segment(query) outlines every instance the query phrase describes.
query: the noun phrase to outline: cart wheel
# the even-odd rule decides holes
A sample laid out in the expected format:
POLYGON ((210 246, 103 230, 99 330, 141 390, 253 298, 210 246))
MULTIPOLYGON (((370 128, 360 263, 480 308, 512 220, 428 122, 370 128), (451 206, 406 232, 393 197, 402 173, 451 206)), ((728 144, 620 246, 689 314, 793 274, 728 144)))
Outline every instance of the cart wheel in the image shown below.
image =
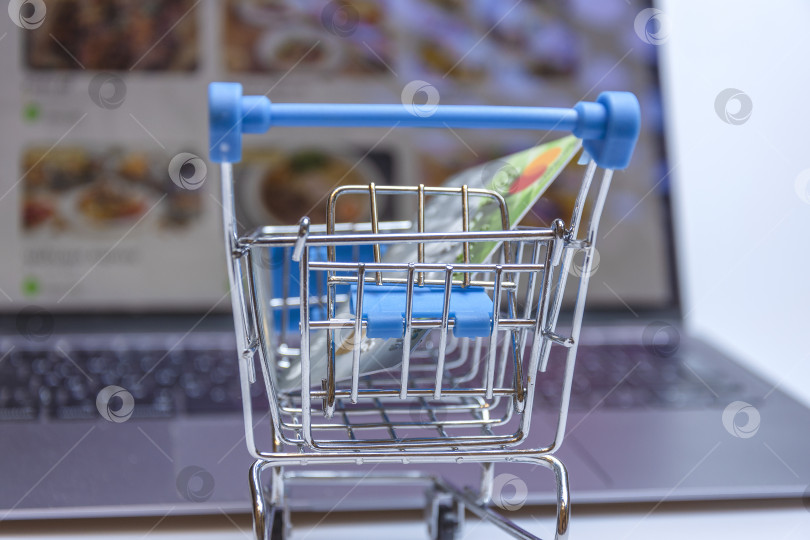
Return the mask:
POLYGON ((459 528, 458 509, 455 504, 440 504, 437 510, 436 540, 455 540, 459 528))
POLYGON ((269 540, 286 540, 286 527, 285 512, 280 508, 272 508, 272 514, 269 535, 269 540))
POLYGON ((455 540, 464 526, 465 510, 463 503, 453 497, 452 493, 439 489, 428 490, 425 516, 428 527, 428 534, 431 540, 455 540))

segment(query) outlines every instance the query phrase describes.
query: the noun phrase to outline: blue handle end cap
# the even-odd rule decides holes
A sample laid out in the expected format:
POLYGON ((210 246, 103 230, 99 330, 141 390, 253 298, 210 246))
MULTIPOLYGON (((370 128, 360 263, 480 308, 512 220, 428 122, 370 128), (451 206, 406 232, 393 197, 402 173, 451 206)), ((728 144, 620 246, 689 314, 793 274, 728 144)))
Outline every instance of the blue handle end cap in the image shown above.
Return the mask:
POLYGON ((242 152, 242 133, 264 133, 270 126, 271 102, 266 96, 243 96, 242 84, 217 82, 210 84, 208 92, 209 100, 209 123, 210 129, 209 138, 210 159, 214 162, 237 162, 241 160, 242 152))
POLYGON ((209 103, 209 157, 212 162, 237 162, 241 160, 242 121, 241 115, 242 85, 238 83, 219 83, 210 83, 208 91, 209 103))
POLYGON ((640 107, 636 96, 629 92, 602 92, 595 103, 580 102, 575 108, 579 114, 579 122, 574 134, 583 139, 583 146, 601 168, 624 169, 629 165, 640 131, 640 107))

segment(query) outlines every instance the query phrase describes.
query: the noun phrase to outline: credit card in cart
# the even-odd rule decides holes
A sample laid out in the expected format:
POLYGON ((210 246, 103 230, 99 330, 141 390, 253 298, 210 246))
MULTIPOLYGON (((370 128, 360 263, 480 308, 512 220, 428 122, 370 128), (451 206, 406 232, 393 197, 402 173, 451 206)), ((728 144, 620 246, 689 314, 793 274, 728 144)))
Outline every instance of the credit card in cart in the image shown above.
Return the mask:
MULTIPOLYGON (((509 217, 509 229, 515 229, 520 222, 567 165, 581 147, 581 141, 577 137, 567 136, 463 171, 451 177, 443 183, 441 187, 459 187, 466 185, 470 188, 492 190, 503 196, 507 206, 509 217)), ((440 232, 463 231, 463 224, 460 197, 436 195, 427 200, 425 207, 425 231, 440 232), (458 204, 457 212, 452 208, 452 204, 458 204)), ((470 195, 469 199, 470 231, 504 230, 499 204, 490 197, 470 195)), ((464 261, 461 243, 442 242, 425 244, 425 263, 447 263, 464 261)), ((383 258, 385 262, 417 261, 417 244, 395 244, 387 249, 383 258)), ((497 249, 497 242, 471 242, 470 247, 470 263, 477 264, 486 262, 497 249)))
MULTIPOLYGON (((581 141, 573 136, 567 136, 463 171, 451 177, 443 183, 443 187, 459 187, 466 184, 469 188, 493 190, 500 194, 506 202, 509 216, 509 229, 514 229, 580 149, 581 141)), ((393 369, 401 362, 403 339, 368 338, 363 331, 361 338, 360 375, 393 369)), ((433 196, 425 203, 425 230, 438 232, 463 230, 463 221, 459 197, 433 196), (447 205, 458 202, 458 212, 447 205)), ((471 196, 469 200, 470 230, 503 230, 499 204, 490 197, 471 196)), ((335 380, 344 380, 351 377, 353 353, 356 338, 353 328, 335 331, 336 353, 335 380)), ((311 385, 318 388, 326 373, 327 345, 325 332, 317 332, 312 337, 310 345, 311 371, 311 385)), ((462 262, 463 256, 461 243, 425 243, 425 263, 462 262)), ((417 244, 394 244, 387 249, 383 257, 384 262, 417 261, 417 244)), ((470 263, 485 263, 498 247, 496 242, 472 242, 470 246, 470 263)), ((293 364, 279 373, 278 381, 282 391, 300 387, 300 365, 293 364)), ((411 342, 412 350, 420 344, 429 330, 415 330, 411 342)), ((398 380, 396 375, 392 373, 392 380, 398 380)), ((354 317, 347 313, 346 318, 354 317)))

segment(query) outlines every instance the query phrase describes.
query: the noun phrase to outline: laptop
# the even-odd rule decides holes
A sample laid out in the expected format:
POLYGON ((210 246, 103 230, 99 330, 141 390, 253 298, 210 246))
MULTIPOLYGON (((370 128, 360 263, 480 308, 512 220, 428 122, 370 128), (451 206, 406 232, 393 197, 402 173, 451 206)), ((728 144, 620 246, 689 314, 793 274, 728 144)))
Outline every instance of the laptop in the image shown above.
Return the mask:
MULTIPOLYGON (((634 25, 643 3, 580 2, 574 7, 486 7, 426 1, 384 4, 334 25, 291 3, 266 8, 252 2, 156 3, 146 30, 138 1, 101 17, 70 17, 66 10, 85 9, 70 2, 49 1, 44 19, 4 20, 2 114, 16 120, 4 124, 0 242, 5 258, 0 275, 0 520, 17 519, 250 512, 248 472, 232 319, 229 312, 215 167, 210 166, 200 190, 180 190, 171 183, 171 159, 185 152, 206 159, 206 81, 240 80, 248 93, 269 93, 273 100, 398 102, 404 81, 423 80, 436 85, 443 102, 567 106, 607 89, 633 90, 641 99, 645 125, 632 166, 616 175, 606 208, 578 358, 566 438, 558 455, 569 468, 572 503, 633 502, 801 497, 810 481, 809 443, 810 410, 708 343, 691 337, 682 327, 655 46, 644 26, 634 25), (165 36, 152 49, 133 39, 118 47, 103 47, 105 18, 165 36), (470 44, 493 25, 499 29, 465 56, 470 44)), ((409 184, 441 178, 458 169, 536 142, 513 133, 351 131, 341 138, 292 130, 282 136, 251 138, 237 172, 237 212, 243 228, 290 222, 318 207, 322 194, 335 181, 409 184), (309 194, 296 191, 301 164, 310 172, 309 194)), ((424 494, 364 486, 359 492, 303 485, 290 503, 303 509, 420 508, 424 494)), ((531 211, 528 224, 544 223, 565 213, 578 176, 560 176, 544 201, 531 211)), ((527 505, 553 501, 552 479, 539 471, 537 481, 528 482, 527 505)), ((478 481, 476 467, 424 467, 464 485, 478 481)), ((541 389, 534 414, 537 424, 554 418, 545 408, 559 390, 541 389)), ((527 478, 525 467, 506 465, 495 471, 527 478)), ((386 216, 408 218, 401 209, 388 208, 386 216)), ((561 367, 552 357, 549 372, 561 367)))

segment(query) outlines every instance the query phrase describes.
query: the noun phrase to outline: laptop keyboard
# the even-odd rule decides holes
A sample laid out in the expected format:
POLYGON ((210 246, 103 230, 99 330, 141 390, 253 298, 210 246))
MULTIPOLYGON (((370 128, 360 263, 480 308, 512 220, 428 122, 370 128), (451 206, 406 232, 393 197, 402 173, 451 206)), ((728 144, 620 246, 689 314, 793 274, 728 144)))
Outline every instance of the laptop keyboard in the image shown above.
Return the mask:
POLYGON ((152 347, 133 349, 115 349, 95 347, 67 347, 63 343, 51 348, 23 348, 18 345, 12 349, 3 351, 5 358, 0 364, 0 420, 97 418, 99 414, 96 408, 96 397, 102 388, 112 385, 120 386, 132 394, 136 404, 132 417, 170 417, 180 413, 192 414, 237 411, 241 406, 241 394, 234 346, 195 348, 152 347))
MULTIPOLYGON (((690 408, 725 407, 729 402, 739 398, 746 390, 743 384, 729 379, 720 373, 692 367, 676 355, 664 356, 641 345, 616 345, 580 346, 578 350, 570 403, 571 410, 590 410, 597 407, 619 409, 642 408, 690 408)), ((559 403, 564 364, 565 349, 553 348, 546 375, 538 377, 538 399, 555 406, 559 403)))
MULTIPOLYGON (((136 403, 132 417, 163 418, 183 414, 232 413, 241 410, 240 384, 235 351, 232 345, 187 348, 147 347, 128 349, 60 344, 47 348, 22 346, 18 343, 0 348, 0 420, 72 419, 97 418, 96 397, 102 388, 112 385, 120 386, 131 393, 136 403)), ((725 406, 732 397, 739 398, 742 387, 719 376, 699 375, 676 356, 663 357, 639 345, 601 345, 597 346, 580 346, 572 391, 571 410, 589 410, 597 407, 612 408, 690 408, 725 406)), ((555 347, 546 373, 538 378, 537 399, 553 407, 559 403, 565 350, 555 347)), ((263 395, 254 397, 254 406, 262 408, 263 395)), ((252 389, 261 394, 261 387, 255 384, 252 389)))

